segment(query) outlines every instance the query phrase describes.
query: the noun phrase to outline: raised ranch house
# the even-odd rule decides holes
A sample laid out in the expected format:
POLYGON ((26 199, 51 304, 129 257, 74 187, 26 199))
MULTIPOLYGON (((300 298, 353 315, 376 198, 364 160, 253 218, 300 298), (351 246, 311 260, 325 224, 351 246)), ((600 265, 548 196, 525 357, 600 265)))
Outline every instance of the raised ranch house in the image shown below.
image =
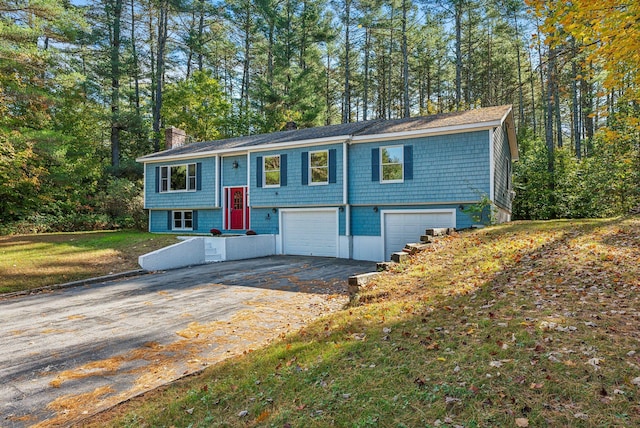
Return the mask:
POLYGON ((391 253, 399 250, 408 242, 417 242, 426 228, 441 227, 463 228, 472 226, 473 221, 466 208, 488 197, 497 221, 510 221, 513 191, 511 180, 512 162, 519 157, 511 106, 498 106, 461 112, 394 120, 378 120, 279 132, 183 145, 172 143, 173 136, 168 137, 168 150, 139 158, 145 173, 145 208, 150 211, 149 230, 157 233, 208 234, 213 227, 227 234, 241 234, 252 229, 259 235, 273 235, 274 254, 314 255, 377 261, 389 259, 391 253))

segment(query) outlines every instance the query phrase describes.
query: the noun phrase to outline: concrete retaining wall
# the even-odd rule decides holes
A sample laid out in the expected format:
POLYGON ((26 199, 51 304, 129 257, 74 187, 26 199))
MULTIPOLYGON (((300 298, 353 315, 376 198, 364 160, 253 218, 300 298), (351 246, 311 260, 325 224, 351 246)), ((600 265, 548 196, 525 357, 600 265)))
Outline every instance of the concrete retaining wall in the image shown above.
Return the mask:
POLYGON ((208 239, 222 239, 225 241, 226 253, 225 260, 238 260, 261 257, 268 256, 276 254, 275 250, 275 235, 255 235, 253 236, 240 236, 224 238, 205 238, 208 239))
POLYGON ((256 235, 252 236, 206 237, 181 237, 184 241, 146 254, 139 257, 138 262, 143 269, 150 271, 173 269, 188 266, 228 260, 238 260, 268 256, 276 254, 275 235, 256 235))
POLYGON ((140 256, 138 260, 139 265, 144 269, 150 271, 172 269, 192 265, 205 264, 204 243, 204 238, 195 237, 154 251, 140 256))

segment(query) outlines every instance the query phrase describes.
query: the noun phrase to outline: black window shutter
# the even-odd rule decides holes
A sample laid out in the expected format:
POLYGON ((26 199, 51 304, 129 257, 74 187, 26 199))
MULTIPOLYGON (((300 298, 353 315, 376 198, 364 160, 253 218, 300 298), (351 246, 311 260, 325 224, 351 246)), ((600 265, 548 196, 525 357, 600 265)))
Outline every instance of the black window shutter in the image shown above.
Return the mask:
POLYGON ((161 167, 157 166, 155 168, 155 192, 158 193, 160 192, 160 168, 161 167))
POLYGON ((380 169, 379 160, 380 152, 379 148, 373 148, 371 152, 371 181, 377 182, 380 181, 380 169))
POLYGON ((404 180, 413 180, 413 165, 412 146, 407 144, 404 148, 404 180))
POLYGON ((262 164, 263 159, 260 155, 259 157, 256 157, 256 187, 260 188, 261 186, 262 188, 263 162, 262 164))
POLYGON ((336 183, 336 178, 337 174, 336 167, 336 149, 330 149, 328 152, 328 167, 329 183, 336 183))
POLYGON ((283 186, 287 186, 287 154, 282 154, 280 157, 280 185, 283 186))
POLYGON ((192 228, 193 230, 197 230, 198 228, 198 212, 199 211, 196 210, 192 211, 192 228))
POLYGON ((203 163, 199 162, 196 165, 196 190, 202 190, 202 164, 203 163))
POLYGON ((167 211, 167 219, 168 223, 167 224, 168 230, 173 230, 173 215, 172 211, 167 211))
POLYGON ((309 153, 307 152, 302 152, 301 155, 301 163, 302 167, 301 172, 301 178, 302 176, 301 183, 303 185, 308 185, 309 181, 308 173, 309 171, 309 153))

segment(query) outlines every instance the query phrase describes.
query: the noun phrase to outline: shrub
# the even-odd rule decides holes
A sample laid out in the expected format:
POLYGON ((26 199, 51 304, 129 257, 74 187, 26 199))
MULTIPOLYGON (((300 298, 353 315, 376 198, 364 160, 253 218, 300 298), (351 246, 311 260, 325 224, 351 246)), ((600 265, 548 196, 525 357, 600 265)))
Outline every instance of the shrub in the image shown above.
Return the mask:
POLYGON ((246 233, 246 235, 257 235, 257 233, 256 232, 252 230, 248 230, 246 233))
POLYGON ((107 184, 105 191, 99 193, 96 198, 96 204, 100 210, 108 215, 111 219, 114 228, 146 230, 148 221, 147 214, 143 208, 144 202, 141 183, 131 181, 126 178, 111 178, 107 184))
POLYGON ((213 229, 210 229, 210 233, 214 236, 219 236, 223 233, 221 231, 215 228, 211 228, 213 229))

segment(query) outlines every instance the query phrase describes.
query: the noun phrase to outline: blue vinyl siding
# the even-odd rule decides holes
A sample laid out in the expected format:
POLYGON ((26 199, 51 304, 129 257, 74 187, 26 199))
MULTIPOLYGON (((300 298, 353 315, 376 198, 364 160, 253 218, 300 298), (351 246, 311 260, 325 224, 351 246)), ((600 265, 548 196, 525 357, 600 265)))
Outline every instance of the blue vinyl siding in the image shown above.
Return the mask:
POLYGON ((279 234, 279 212, 273 213, 272 209, 262 208, 251 208, 251 229, 260 234, 279 234))
POLYGON ((233 156, 223 157, 221 166, 222 172, 222 186, 247 186, 247 159, 246 155, 241 155, 239 156, 233 156), (238 168, 233 168, 234 160, 238 164, 238 168))
MULTIPOLYGON (((197 212, 197 229, 190 231, 179 230, 175 232, 168 227, 168 214, 172 210, 150 210, 149 214, 150 218, 149 227, 150 232, 186 234, 195 233, 209 233, 210 229, 215 227, 219 229, 222 223, 221 210, 217 209, 212 210, 208 209, 192 210, 197 212)), ((183 208, 174 208, 177 209, 183 210, 183 208)))
POLYGON ((349 160, 349 199, 351 204, 367 204, 441 202, 478 200, 481 193, 489 193, 489 131, 484 131, 471 132, 431 137, 417 138, 391 142, 355 144, 350 147, 349 160), (381 183, 374 180, 376 173, 372 173, 372 154, 375 150, 392 144, 397 145, 412 145, 412 179, 407 178, 401 183, 381 183))
POLYGON ((150 209, 164 208, 177 209, 206 208, 213 208, 215 204, 216 168, 215 157, 208 157, 195 160, 175 161, 160 163, 149 163, 145 164, 145 208, 150 209), (199 174, 200 178, 200 190, 194 191, 172 192, 156 193, 156 175, 157 167, 187 164, 190 163, 200 163, 201 165, 199 174))
POLYGON ((494 198, 497 205, 510 211, 512 204, 510 196, 511 170, 511 156, 506 131, 502 127, 495 130, 494 137, 494 155, 495 167, 494 190, 494 198))
POLYGON ((333 145, 317 146, 312 148, 280 150, 252 153, 250 162, 254 167, 251 172, 251 181, 250 199, 252 207, 286 207, 327 206, 342 204, 343 179, 342 158, 342 144, 333 145), (336 162, 335 177, 335 182, 324 185, 302 185, 303 175, 302 166, 302 152, 308 152, 312 150, 328 150, 335 149, 336 162), (286 158, 286 167, 281 167, 282 175, 286 170, 286 179, 282 177, 280 187, 265 188, 256 186, 257 180, 256 175, 260 171, 255 167, 258 158, 271 155, 281 155, 282 163, 286 158))

